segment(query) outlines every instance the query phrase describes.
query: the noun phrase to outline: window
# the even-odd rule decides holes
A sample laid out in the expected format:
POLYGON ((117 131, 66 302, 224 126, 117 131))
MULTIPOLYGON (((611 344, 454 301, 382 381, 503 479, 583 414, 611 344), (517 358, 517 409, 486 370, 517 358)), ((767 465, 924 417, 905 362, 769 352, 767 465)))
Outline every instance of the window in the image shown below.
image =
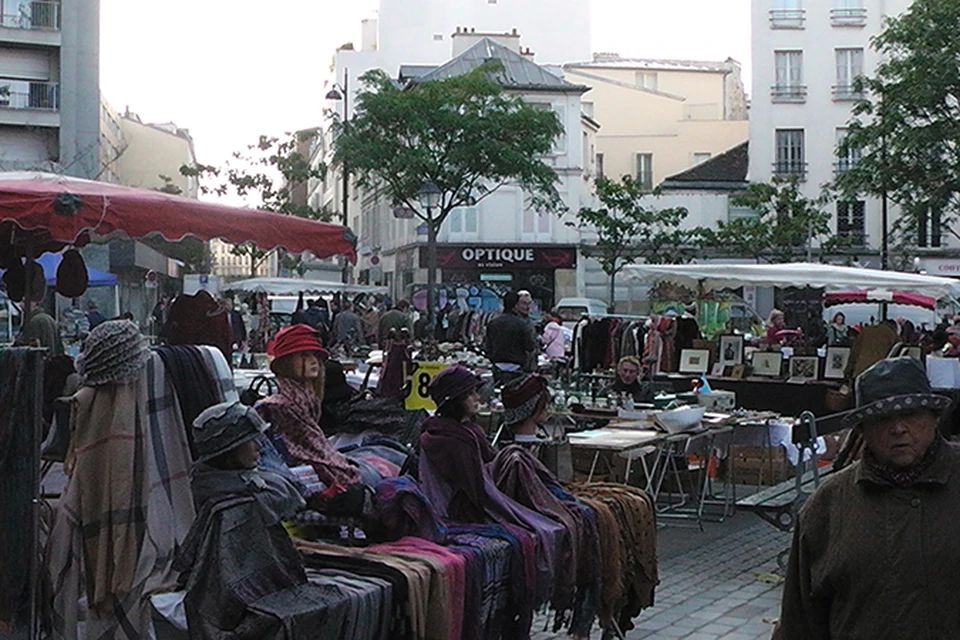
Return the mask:
POLYGON ((478 214, 477 207, 458 207, 451 211, 447 221, 448 234, 451 241, 476 239, 478 235, 478 214))
POLYGON ((649 153, 638 153, 636 156, 636 179, 640 184, 641 188, 648 191, 653 189, 653 154, 649 153))
POLYGON ((860 27, 865 26, 866 22, 867 10, 865 9, 863 0, 833 0, 833 6, 831 10, 831 24, 836 27, 860 27))
POLYGON ((775 144, 776 160, 774 164, 774 174, 784 176, 798 176, 802 178, 805 174, 806 168, 804 144, 804 129, 780 129, 775 131, 775 144))
POLYGON ((862 151, 858 148, 847 148, 844 153, 841 154, 840 147, 847 135, 847 129, 839 127, 836 131, 837 159, 835 170, 837 174, 844 172, 855 166, 861 157, 862 151))
POLYGON ((656 91, 658 88, 658 74, 655 72, 636 72, 635 78, 637 87, 656 91))
POLYGON ((563 130, 559 136, 555 140, 552 154, 555 155, 565 153, 566 149, 566 140, 565 109, 562 107, 558 109, 554 109, 553 105, 549 103, 534 102, 529 105, 543 111, 555 111, 560 121, 561 126, 563 130))
POLYGON ((806 94, 806 88, 803 83, 803 51, 775 51, 775 84, 772 88, 772 97, 775 102, 804 102, 806 94))
POLYGON ((835 50, 836 64, 836 84, 833 89, 833 96, 835 100, 853 100, 859 98, 860 94, 856 91, 855 82, 857 78, 863 75, 863 48, 844 48, 835 50))
POLYGON ((837 202, 837 236, 846 239, 854 246, 863 246, 865 242, 865 202, 860 200, 846 200, 837 202))
POLYGON ((802 8, 801 0, 773 0, 773 7, 770 13, 771 28, 778 29, 802 29, 804 26, 804 11, 802 8))
POLYGON ((596 153, 596 175, 599 177, 604 177, 604 153, 596 153))
POLYGON ((526 208, 523 212, 521 233, 525 240, 550 240, 552 233, 552 213, 526 208))
POLYGON ((713 155, 709 152, 694 152, 693 155, 692 166, 698 165, 710 159, 713 155))
POLYGON ((443 35, 439 33, 433 35, 433 40, 436 41, 443 41, 443 35))

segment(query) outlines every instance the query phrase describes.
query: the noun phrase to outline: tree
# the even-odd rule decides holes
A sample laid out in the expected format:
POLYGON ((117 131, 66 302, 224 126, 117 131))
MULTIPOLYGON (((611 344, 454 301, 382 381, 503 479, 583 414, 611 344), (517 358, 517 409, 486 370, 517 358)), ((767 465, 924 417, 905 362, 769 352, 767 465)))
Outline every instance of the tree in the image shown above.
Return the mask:
POLYGON ((435 316, 436 239, 443 222, 455 208, 476 204, 507 184, 517 184, 530 197, 529 205, 547 212, 561 210, 562 202, 555 186, 559 180, 553 169, 542 160, 564 129, 556 113, 535 108, 515 95, 509 95, 491 76, 501 65, 489 63, 463 75, 404 87, 397 86, 384 71, 376 70, 363 74, 354 118, 336 123, 334 163, 347 167, 360 187, 380 189, 394 206, 410 209, 426 224, 428 240, 428 311, 431 327, 435 316), (418 193, 427 184, 437 187, 437 207, 418 207, 418 193))
POLYGON ((771 183, 755 183, 748 186, 745 192, 732 198, 731 205, 750 208, 757 215, 737 218, 726 222, 720 221, 718 230, 707 229, 702 231, 704 243, 715 250, 728 255, 753 258, 757 263, 765 260, 769 262, 789 262, 804 254, 810 259, 814 244, 823 239, 823 248, 830 248, 843 242, 826 238, 830 235, 830 214, 822 209, 829 197, 827 193, 816 199, 808 199, 801 192, 796 178, 775 177, 771 183))
MULTIPOLYGON (((197 177, 209 183, 200 185, 200 193, 224 197, 231 196, 238 197, 251 207, 280 214, 330 221, 328 212, 316 211, 307 204, 295 201, 292 196, 294 188, 312 179, 324 179, 326 172, 325 164, 312 165, 309 156, 303 152, 319 135, 318 129, 314 128, 286 134, 281 138, 261 135, 255 144, 248 145, 244 151, 234 152, 230 160, 222 167, 201 164, 180 166, 181 175, 197 177)), ((270 252, 260 250, 253 242, 233 246, 231 252, 236 255, 250 258, 252 278, 270 252)))
POLYGON ((650 264, 685 262, 691 258, 698 244, 699 230, 680 228, 688 213, 687 209, 680 207, 661 209, 651 209, 644 206, 642 199, 649 194, 635 178, 624 176, 619 182, 601 177, 595 183, 596 194, 602 206, 598 209, 583 207, 576 214, 576 221, 566 222, 570 226, 576 226, 582 229, 595 230, 597 237, 595 245, 583 249, 585 255, 596 258, 610 279, 610 308, 615 306, 615 277, 624 267, 639 258, 650 264))
POLYGON ((836 188, 846 195, 867 194, 892 200, 901 207, 901 215, 894 227, 894 237, 899 236, 901 246, 925 244, 928 225, 935 245, 944 231, 959 237, 954 229, 960 198, 960 67, 960 4, 954 0, 915 0, 904 14, 886 20, 883 31, 872 40, 872 46, 882 56, 873 77, 858 79, 856 86, 864 95, 854 106, 847 134, 839 149, 841 156, 860 154, 856 164, 838 178, 836 188))

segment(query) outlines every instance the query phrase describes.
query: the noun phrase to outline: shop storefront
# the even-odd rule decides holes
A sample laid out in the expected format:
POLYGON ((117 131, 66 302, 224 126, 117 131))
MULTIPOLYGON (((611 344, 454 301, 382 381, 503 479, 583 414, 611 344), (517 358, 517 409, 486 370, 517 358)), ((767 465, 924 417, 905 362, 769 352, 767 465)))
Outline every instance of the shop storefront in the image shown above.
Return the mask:
MULTIPOLYGON (((572 245, 447 245, 437 247, 438 284, 444 285, 440 289, 465 300, 468 306, 479 308, 499 304, 499 298, 509 290, 529 290, 538 309, 549 309, 562 297, 573 294, 577 256, 577 248, 572 245)), ((419 267, 426 270, 428 262, 427 248, 422 245, 419 249, 419 267)))

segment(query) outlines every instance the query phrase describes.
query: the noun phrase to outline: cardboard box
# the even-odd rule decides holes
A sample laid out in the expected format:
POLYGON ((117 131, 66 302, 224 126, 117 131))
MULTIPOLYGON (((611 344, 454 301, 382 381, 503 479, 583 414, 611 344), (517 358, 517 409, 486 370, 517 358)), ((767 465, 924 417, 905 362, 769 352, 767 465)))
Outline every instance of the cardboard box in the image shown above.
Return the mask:
POLYGON ((728 474, 732 471, 734 484, 769 486, 777 484, 794 477, 794 469, 787 459, 783 447, 731 446, 729 453, 730 458, 726 466, 728 474))

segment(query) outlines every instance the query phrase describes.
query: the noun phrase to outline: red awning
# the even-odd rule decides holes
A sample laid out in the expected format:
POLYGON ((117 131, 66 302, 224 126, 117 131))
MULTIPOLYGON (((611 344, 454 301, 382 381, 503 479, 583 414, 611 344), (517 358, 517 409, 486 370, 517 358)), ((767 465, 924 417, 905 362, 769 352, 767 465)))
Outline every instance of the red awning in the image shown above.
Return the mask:
POLYGON ((916 306, 933 310, 936 308, 936 299, 918 294, 895 291, 849 291, 847 292, 832 292, 824 294, 824 306, 829 307, 841 304, 860 303, 889 303, 916 306))
POLYGON ((189 235, 203 240, 220 239, 233 244, 253 242, 263 251, 281 247, 293 253, 311 251, 318 259, 342 254, 356 262, 355 237, 346 227, 298 217, 212 203, 150 190, 133 188, 57 175, 28 172, 0 173, 0 245, 12 243, 31 246, 34 252, 55 251, 67 244, 86 245, 91 235, 104 237, 116 234, 136 238, 157 234, 169 241, 177 241, 189 235))

